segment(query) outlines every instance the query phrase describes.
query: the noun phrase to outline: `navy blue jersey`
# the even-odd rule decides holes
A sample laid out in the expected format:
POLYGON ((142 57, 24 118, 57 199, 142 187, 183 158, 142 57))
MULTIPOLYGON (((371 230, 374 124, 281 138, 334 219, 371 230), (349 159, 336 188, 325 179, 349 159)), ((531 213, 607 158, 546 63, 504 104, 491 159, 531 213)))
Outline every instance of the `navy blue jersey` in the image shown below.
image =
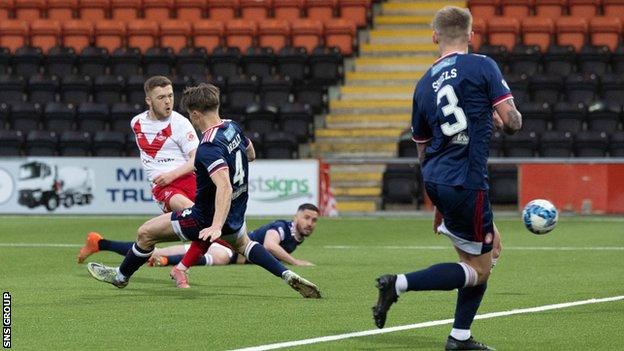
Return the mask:
POLYGON ((488 189, 486 164, 489 153, 489 145, 493 128, 492 115, 494 106, 512 97, 510 90, 497 65, 491 58, 482 55, 455 53, 444 56, 437 60, 417 84, 413 98, 412 129, 413 140, 420 143, 430 142, 426 149, 422 170, 423 178, 425 182, 454 186, 460 186, 470 189, 488 189))
POLYGON ((263 245, 267 231, 272 230, 276 230, 280 237, 280 245, 287 253, 292 253, 302 242, 295 239, 294 230, 294 223, 291 221, 278 220, 260 227, 249 233, 249 238, 263 245))
POLYGON ((228 234, 235 232, 243 226, 248 197, 248 160, 246 150, 249 141, 244 135, 240 127, 236 122, 229 120, 223 120, 220 124, 206 131, 197 150, 195 158, 195 167, 197 178, 197 189, 193 213, 207 226, 211 225, 215 208, 216 187, 210 176, 226 167, 229 171, 229 176, 233 191, 229 213, 223 227, 222 232, 228 234))

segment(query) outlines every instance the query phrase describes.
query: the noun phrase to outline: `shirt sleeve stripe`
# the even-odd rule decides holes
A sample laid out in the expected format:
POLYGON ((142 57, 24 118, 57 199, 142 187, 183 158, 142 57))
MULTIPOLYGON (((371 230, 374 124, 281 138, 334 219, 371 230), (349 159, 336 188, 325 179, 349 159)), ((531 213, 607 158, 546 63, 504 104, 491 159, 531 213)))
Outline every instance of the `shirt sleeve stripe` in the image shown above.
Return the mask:
POLYGON ((493 103, 492 104, 493 107, 509 99, 512 99, 513 97, 511 93, 509 93, 495 99, 493 103))
POLYGON ((421 138, 417 139, 413 137, 412 136, 412 140, 417 143, 425 143, 433 139, 432 137, 428 138, 424 139, 426 138, 421 138))
POLYGON ((209 174, 210 176, 221 170, 223 170, 228 169, 228 168, 227 164, 223 164, 225 165, 222 165, 213 169, 214 170, 209 171, 209 174))
POLYGON ((222 159, 219 159, 215 161, 210 165, 209 165, 207 169, 209 173, 210 172, 213 170, 213 169, 221 164, 225 163, 226 162, 222 159))

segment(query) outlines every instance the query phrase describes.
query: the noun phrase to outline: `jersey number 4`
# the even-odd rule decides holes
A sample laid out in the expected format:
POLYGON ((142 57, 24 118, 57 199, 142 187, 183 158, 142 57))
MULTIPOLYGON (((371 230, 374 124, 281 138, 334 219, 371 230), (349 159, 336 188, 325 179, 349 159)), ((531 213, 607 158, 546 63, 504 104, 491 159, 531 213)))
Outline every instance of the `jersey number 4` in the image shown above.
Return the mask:
POLYGON ((448 104, 441 107, 442 114, 446 117, 453 115, 456 121, 452 123, 446 122, 440 125, 443 134, 447 136, 452 136, 466 129, 467 127, 467 120, 463 109, 457 105, 459 102, 452 85, 445 85, 437 92, 437 105, 440 105, 443 97, 446 97, 448 104))
POLYGON ((235 160, 235 172, 233 178, 233 183, 239 185, 237 186, 242 186, 244 183, 244 171, 241 152, 239 149, 236 153, 235 160))

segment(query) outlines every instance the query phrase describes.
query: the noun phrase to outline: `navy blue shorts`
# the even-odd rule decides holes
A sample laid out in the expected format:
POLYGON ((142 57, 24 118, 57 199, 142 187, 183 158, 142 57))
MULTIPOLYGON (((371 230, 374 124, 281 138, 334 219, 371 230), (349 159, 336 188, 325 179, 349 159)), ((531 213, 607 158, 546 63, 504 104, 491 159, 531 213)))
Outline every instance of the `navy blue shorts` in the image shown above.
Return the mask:
POLYGON ((443 224, 438 228, 438 232, 447 235, 459 249, 470 254, 477 255, 483 254, 491 251, 494 233, 493 224, 493 216, 487 190, 476 190, 431 183, 425 183, 427 194, 443 217, 443 224))
MULTIPOLYGON (((199 240, 199 232, 203 229, 209 227, 211 223, 204 223, 195 212, 193 208, 187 208, 187 209, 175 211, 171 213, 171 221, 174 231, 182 241, 192 241, 199 240)), ((230 230, 225 227, 222 233, 221 239, 233 245, 239 237, 246 234, 246 226, 244 222, 242 227, 235 230, 230 230)))

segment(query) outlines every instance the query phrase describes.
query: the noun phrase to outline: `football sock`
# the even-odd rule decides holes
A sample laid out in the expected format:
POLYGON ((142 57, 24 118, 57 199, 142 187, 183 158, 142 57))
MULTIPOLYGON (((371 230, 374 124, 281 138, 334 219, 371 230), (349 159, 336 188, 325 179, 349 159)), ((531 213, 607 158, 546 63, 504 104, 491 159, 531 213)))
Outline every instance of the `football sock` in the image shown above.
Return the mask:
MULTIPOLYGON (((180 263, 186 267, 190 267, 197 264, 200 259, 208 250, 212 242, 199 240, 197 241, 192 241, 190 246, 180 263)), ((183 270, 180 266, 178 263, 178 269, 183 270)))
POLYGON ((408 284, 406 276, 403 274, 399 274, 395 283, 395 288, 397 295, 399 295, 404 292, 407 291, 408 284))
MULTIPOLYGON (((169 266, 170 265, 176 265, 181 262, 184 256, 182 255, 174 255, 170 256, 167 256, 169 266)), ((197 261, 196 265, 211 265, 211 264, 207 264, 206 255, 204 255, 197 261)), ((212 263, 212 259, 211 262, 212 263)))
POLYGON ((468 330, 464 329, 459 329, 453 328, 450 334, 450 336, 451 336, 457 340, 463 341, 469 339, 471 335, 471 333, 469 329, 468 330))
POLYGON ((127 253, 122 263, 119 268, 120 273, 127 278, 131 277, 142 265, 146 263, 153 252, 153 248, 147 250, 140 248, 135 242, 131 249, 127 253))
POLYGON ((110 241, 112 240, 101 239, 98 243, 99 251, 111 251, 119 254, 125 256, 132 247, 134 243, 132 242, 110 241))
MULTIPOLYGON (((469 330, 479 307, 487 287, 487 283, 470 287, 461 287, 458 291, 457 303, 455 313, 455 318, 453 326, 454 329, 460 329, 469 330)), ((462 340, 458 338, 454 336, 457 340, 462 340)))
MULTIPOLYGON (((405 274, 407 282, 407 291, 440 290, 451 290, 462 287, 472 280, 472 276, 467 273, 466 272, 465 264, 451 263, 442 263, 431 266, 428 268, 423 270, 405 274)), ((475 281, 476 279, 476 271, 475 273, 475 281)))
POLYGON ((250 241, 250 243, 246 246, 244 254, 247 259, 251 262, 262 267, 278 277, 282 277, 282 273, 288 269, 273 257, 262 245, 255 241, 250 241))

